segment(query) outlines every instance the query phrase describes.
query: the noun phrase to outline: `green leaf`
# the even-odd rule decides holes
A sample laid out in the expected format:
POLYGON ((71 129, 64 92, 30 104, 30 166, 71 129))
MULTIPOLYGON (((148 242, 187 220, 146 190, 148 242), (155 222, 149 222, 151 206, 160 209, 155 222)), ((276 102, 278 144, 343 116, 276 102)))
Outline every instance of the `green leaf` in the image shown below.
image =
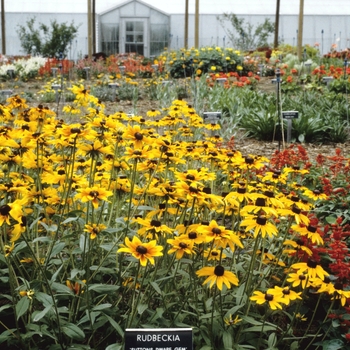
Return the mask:
POLYGON ((60 283, 54 282, 52 283, 51 284, 51 288, 55 291, 59 293, 66 294, 72 294, 73 292, 72 290, 65 285, 60 283))
POLYGON ((14 334, 16 334, 17 329, 9 329, 7 330, 2 333, 1 332, 0 339, 0 344, 6 341, 7 341, 12 338, 14 334))
POLYGON ((106 304, 102 304, 95 306, 92 310, 94 311, 103 310, 111 307, 113 305, 109 303, 104 303, 106 304))
POLYGON ((224 348, 227 349, 232 349, 233 345, 233 338, 231 332, 227 331, 226 330, 223 334, 223 340, 224 348))
POLYGON ((258 321, 253 318, 249 316, 242 316, 242 319, 246 321, 248 323, 253 325, 260 326, 262 325, 262 322, 258 321))
POLYGON ((41 302, 45 307, 49 305, 52 305, 53 303, 52 297, 45 293, 41 292, 36 292, 35 294, 35 298, 36 300, 41 302))
POLYGON ((62 222, 62 224, 66 224, 73 221, 76 221, 80 218, 78 217, 70 217, 68 218, 62 222))
POLYGON ((88 252, 89 250, 89 244, 90 242, 89 235, 83 234, 80 235, 79 246, 82 252, 88 252))
POLYGON ((26 297, 22 297, 16 305, 16 308, 17 320, 26 313, 29 308, 30 304, 30 302, 29 298, 25 296, 26 297))
POLYGON ((342 349, 344 348, 344 344, 342 340, 338 339, 332 339, 332 340, 315 343, 314 345, 318 345, 323 347, 321 348, 324 350, 335 350, 342 349))
POLYGON ((106 317, 112 326, 118 333, 121 337, 124 337, 124 332, 120 326, 114 319, 107 315, 104 315, 104 317, 106 317))
POLYGON ((337 218, 333 216, 327 216, 326 219, 327 223, 333 225, 331 224, 335 224, 336 222, 336 220, 337 218))
POLYGON ((114 343, 116 344, 112 344, 105 348, 107 349, 104 350, 122 350, 122 345, 120 344, 114 343))
POLYGON ((268 344, 269 348, 273 348, 276 344, 277 339, 276 334, 277 333, 271 333, 268 338, 268 344))
POLYGON ((52 276, 50 281, 52 282, 56 281, 56 279, 57 277, 64 265, 62 264, 52 276))
POLYGON ((259 326, 255 326, 247 328, 242 331, 242 333, 245 332, 245 333, 250 332, 260 332, 275 331, 277 327, 275 326, 261 325, 259 326))
POLYGON ((137 306, 137 310, 140 315, 144 313, 143 312, 148 308, 148 305, 146 304, 140 304, 137 306))
POLYGON ((33 322, 37 322, 42 318, 48 313, 48 311, 52 309, 52 305, 48 305, 50 306, 45 307, 45 309, 40 312, 37 312, 33 313, 33 322))
POLYGON ((53 248, 51 253, 50 258, 57 256, 63 249, 65 247, 65 243, 63 242, 56 242, 53 248))
POLYGON ((161 295, 163 294, 159 286, 156 282, 152 282, 150 283, 153 288, 154 288, 157 293, 161 295))
POLYGON ((85 339, 85 335, 83 331, 78 327, 74 324, 70 323, 68 323, 62 327, 62 331, 70 338, 76 340, 83 340, 85 339))
POLYGON ((4 310, 12 307, 11 306, 10 304, 5 304, 7 305, 2 305, 4 306, 0 307, 0 313, 4 310))
POLYGON ((117 291, 120 287, 120 286, 113 285, 99 284, 94 284, 89 286, 88 288, 90 292, 92 290, 98 293, 109 293, 117 291))

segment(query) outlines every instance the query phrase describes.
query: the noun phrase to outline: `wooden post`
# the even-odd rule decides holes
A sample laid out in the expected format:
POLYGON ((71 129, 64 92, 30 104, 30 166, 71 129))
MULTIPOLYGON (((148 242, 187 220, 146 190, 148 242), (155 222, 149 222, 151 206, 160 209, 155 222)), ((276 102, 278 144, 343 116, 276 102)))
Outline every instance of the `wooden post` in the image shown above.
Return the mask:
POLYGON ((194 45, 197 49, 199 46, 199 0, 196 0, 195 5, 195 45, 194 45))
POLYGON ((276 7, 275 24, 274 41, 274 48, 276 49, 278 47, 278 43, 279 27, 280 8, 280 0, 276 0, 276 7))
POLYGON ((91 58, 92 56, 92 19, 92 13, 91 0, 87 0, 88 12, 87 10, 88 20, 88 24, 87 22, 88 28, 88 57, 91 58))
POLYGON ((97 52, 96 45, 96 0, 92 0, 92 24, 91 28, 92 32, 92 54, 97 52))
POLYGON ((4 5, 5 0, 1 0, 1 30, 2 48, 2 54, 5 55, 6 53, 6 42, 5 17, 5 3, 4 5))
POLYGON ((302 60, 302 51, 303 31, 303 25, 304 7, 304 0, 300 0, 299 16, 298 31, 298 36, 297 41, 298 39, 297 46, 297 54, 300 61, 302 60))
POLYGON ((184 36, 184 48, 187 49, 188 47, 188 18, 189 14, 188 12, 189 4, 189 0, 185 0, 185 19, 184 36))

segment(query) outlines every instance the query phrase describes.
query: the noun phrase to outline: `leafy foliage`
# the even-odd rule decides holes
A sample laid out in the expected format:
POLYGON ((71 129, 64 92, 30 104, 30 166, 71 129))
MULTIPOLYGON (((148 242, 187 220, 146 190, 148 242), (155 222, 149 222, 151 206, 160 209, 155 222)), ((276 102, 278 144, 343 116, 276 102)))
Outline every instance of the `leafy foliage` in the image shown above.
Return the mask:
POLYGON ((47 57, 58 57, 62 55, 65 57, 69 45, 77 35, 79 26, 75 26, 73 21, 69 26, 67 23, 59 23, 55 20, 50 22, 50 26, 40 23, 36 27, 36 19, 35 17, 28 20, 25 25, 19 25, 17 31, 22 47, 27 54, 38 54, 47 57))
POLYGON ((267 17, 264 22, 256 26, 256 28, 250 23, 245 23, 245 18, 240 18, 233 13, 224 13, 221 17, 219 16, 218 18, 227 35, 229 40, 232 44, 233 47, 237 47, 244 51, 258 48, 268 46, 268 38, 270 34, 274 32, 274 24, 267 17), (227 21, 232 27, 232 29, 227 27, 227 21))

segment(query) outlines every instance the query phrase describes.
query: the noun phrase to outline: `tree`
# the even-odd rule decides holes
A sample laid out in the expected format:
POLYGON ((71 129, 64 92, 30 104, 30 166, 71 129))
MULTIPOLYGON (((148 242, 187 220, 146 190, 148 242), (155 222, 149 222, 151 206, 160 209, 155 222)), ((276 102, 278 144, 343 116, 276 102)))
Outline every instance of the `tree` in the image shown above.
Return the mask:
POLYGON ((57 57, 61 56, 66 57, 69 44, 76 38, 79 26, 75 26, 73 21, 69 26, 67 22, 63 23, 59 23, 55 20, 51 21, 50 26, 40 23, 36 28, 36 19, 35 17, 28 20, 25 26, 19 25, 17 31, 22 47, 27 54, 38 54, 47 57, 57 57))
POLYGON ((218 16, 218 20, 219 20, 233 46, 238 48, 244 51, 254 49, 260 47, 269 46, 267 41, 270 34, 274 32, 275 27, 274 23, 270 21, 267 17, 262 24, 258 24, 255 29, 251 23, 245 23, 245 18, 238 18, 236 14, 230 13, 231 14, 225 13, 221 16, 218 16), (227 21, 233 26, 233 30, 226 27, 227 21))

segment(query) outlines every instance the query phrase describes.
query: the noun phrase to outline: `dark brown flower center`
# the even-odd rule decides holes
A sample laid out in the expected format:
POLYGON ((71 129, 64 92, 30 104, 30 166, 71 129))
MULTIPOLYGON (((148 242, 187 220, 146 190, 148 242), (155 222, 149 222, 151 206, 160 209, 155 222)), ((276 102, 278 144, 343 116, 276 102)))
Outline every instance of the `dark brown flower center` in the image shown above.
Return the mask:
POLYGON ((194 193, 198 193, 200 191, 196 188, 191 186, 189 187, 189 191, 194 193))
POLYGON ((181 249, 186 249, 188 245, 186 243, 182 242, 181 243, 180 241, 179 246, 181 249))
POLYGON ((254 163, 254 159, 251 157, 245 157, 245 163, 250 165, 254 163))
POLYGON ((225 270, 224 267, 221 266, 221 265, 217 265, 219 266, 216 266, 214 270, 214 274, 219 277, 224 275, 225 270))
POLYGON ((274 198, 274 193, 271 191, 265 191, 264 194, 265 195, 270 198, 274 198))
POLYGON ((197 233, 193 231, 189 233, 188 236, 190 239, 196 239, 197 237, 197 233))
POLYGON ((308 231, 312 233, 315 233, 317 229, 317 227, 309 225, 308 224, 307 229, 308 231))
POLYGON ((157 220, 151 220, 150 225, 156 227, 160 227, 161 226, 161 222, 157 220))
POLYGON ((237 191, 239 194, 245 194, 246 192, 246 188, 245 187, 243 188, 238 188, 237 191))
POLYGON ((80 134, 81 133, 81 129, 79 128, 72 128, 71 131, 72 134, 80 134))
POLYGON ((295 206, 292 207, 292 212, 298 215, 299 214, 301 213, 301 209, 295 206))
POLYGON ((282 291, 284 295, 289 295, 290 293, 290 292, 289 288, 284 288, 286 289, 282 289, 284 290, 282 291))
POLYGON ((189 180, 194 181, 192 180, 196 180, 195 179, 194 175, 190 174, 188 174, 187 176, 186 174, 186 179, 189 180))
POLYGON ((266 293, 265 296, 265 300, 268 301, 273 301, 273 295, 271 294, 266 293))
POLYGON ((221 230, 218 228, 213 228, 212 231, 212 233, 216 235, 220 235, 221 234, 221 230))
POLYGON ((318 264, 317 263, 316 261, 309 259, 307 263, 307 266, 310 268, 316 268, 318 264))
POLYGON ((263 207, 266 206, 266 202, 265 198, 257 198, 255 204, 255 206, 263 207))
POLYGON ((139 246, 136 248, 136 252, 138 252, 138 253, 143 255, 147 253, 147 248, 143 246, 139 245, 141 246, 139 246))
POLYGON ((2 205, 0 208, 0 213, 2 216, 6 216, 9 215, 10 210, 11 212, 11 207, 8 205, 2 205))
POLYGON ((337 290, 342 290, 343 288, 343 284, 339 282, 337 282, 334 284, 334 288, 337 290))
POLYGON ((97 198, 99 196, 99 192, 95 191, 90 191, 89 195, 92 197, 97 198))
POLYGON ((256 222, 258 225, 262 225, 262 226, 266 225, 267 219, 267 218, 263 216, 259 216, 256 220, 256 222))
POLYGON ((134 135, 136 140, 141 141, 143 139, 143 135, 141 133, 137 132, 136 131, 135 135, 134 135))

